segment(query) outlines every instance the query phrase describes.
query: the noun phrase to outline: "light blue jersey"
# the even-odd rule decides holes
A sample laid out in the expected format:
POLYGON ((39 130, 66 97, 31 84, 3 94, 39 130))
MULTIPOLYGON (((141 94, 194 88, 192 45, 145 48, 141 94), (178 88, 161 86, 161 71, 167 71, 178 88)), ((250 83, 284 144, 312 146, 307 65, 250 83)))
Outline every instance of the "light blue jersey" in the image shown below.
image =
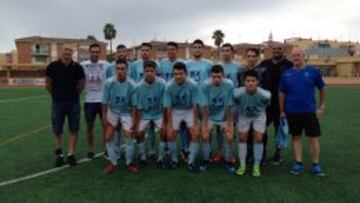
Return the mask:
POLYGON ((233 92, 234 86, 231 80, 229 80, 224 78, 222 82, 217 86, 212 83, 212 79, 210 78, 209 78, 201 85, 200 90, 200 103, 202 107, 208 106, 209 108, 209 118, 211 121, 220 122, 224 122, 226 119, 226 111, 230 108, 228 107, 233 105, 233 92))
POLYGON ((210 71, 213 64, 210 60, 202 58, 199 60, 190 60, 186 63, 188 75, 189 77, 199 84, 203 83, 206 80, 210 77, 210 71))
POLYGON ((242 87, 235 90, 234 91, 234 95, 235 103, 239 108, 239 114, 246 117, 250 117, 250 118, 259 116, 261 113, 266 112, 266 107, 270 104, 271 94, 270 92, 258 87, 256 92, 252 94, 246 92, 246 87, 242 87))
POLYGON ((235 87, 239 87, 238 75, 243 68, 241 65, 233 61, 229 62, 231 63, 227 63, 221 62, 220 64, 224 69, 224 74, 225 78, 226 78, 232 81, 235 87))
POLYGON ((165 80, 157 76, 153 84, 148 84, 143 78, 138 84, 136 90, 136 97, 135 95, 137 109, 138 108, 141 112, 141 120, 157 120, 161 118, 163 111, 163 103, 165 88, 165 80))
MULTIPOLYGON (((131 65, 129 69, 129 74, 130 78, 132 78, 135 82, 139 82, 144 78, 143 69, 144 71, 143 63, 144 65, 144 60, 140 59, 131 63, 131 65)), ((158 74, 160 67, 159 62, 155 61, 157 68, 156 66, 156 71, 158 74)))
POLYGON ((102 101, 103 104, 108 104, 108 108, 114 113, 120 115, 127 115, 125 116, 131 115, 132 110, 134 105, 134 98, 135 94, 136 86, 135 82, 129 78, 128 77, 125 81, 121 83, 117 81, 116 77, 112 77, 108 79, 107 79, 104 86, 102 101))
MULTIPOLYGON (((110 63, 112 64, 109 64, 106 70, 105 75, 105 76, 107 79, 112 77, 115 76, 116 72, 116 64, 114 63, 110 63)), ((128 62, 128 75, 130 78, 130 74, 129 70, 131 66, 131 62, 130 61, 126 61, 128 62)))
POLYGON ((170 81, 173 77, 173 67, 176 62, 183 62, 183 60, 177 59, 175 61, 171 61, 169 58, 165 58, 160 61, 160 68, 159 72, 161 73, 162 77, 163 78, 164 78, 166 82, 170 81))
POLYGON ((185 110, 191 109, 193 106, 199 104, 198 87, 196 83, 196 82, 189 78, 186 78, 186 81, 182 84, 178 85, 175 81, 174 79, 170 80, 168 84, 166 85, 164 101, 164 107, 168 107, 176 109, 185 110))

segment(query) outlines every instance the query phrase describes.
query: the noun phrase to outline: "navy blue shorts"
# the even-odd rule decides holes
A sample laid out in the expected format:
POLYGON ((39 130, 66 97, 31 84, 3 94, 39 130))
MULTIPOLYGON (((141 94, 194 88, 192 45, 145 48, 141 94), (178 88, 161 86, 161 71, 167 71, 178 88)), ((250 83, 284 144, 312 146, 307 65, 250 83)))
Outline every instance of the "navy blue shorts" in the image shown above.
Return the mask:
POLYGON ((63 133, 63 128, 65 120, 66 117, 67 119, 70 132, 75 133, 77 133, 79 129, 80 115, 80 105, 78 101, 74 102, 57 102, 53 101, 52 104, 52 113, 51 118, 52 116, 52 122, 53 132, 57 135, 59 135, 63 133))
POLYGON ((101 102, 95 103, 89 103, 85 102, 84 105, 85 119, 88 124, 93 124, 95 121, 97 115, 99 115, 100 118, 102 118, 102 104, 101 102))

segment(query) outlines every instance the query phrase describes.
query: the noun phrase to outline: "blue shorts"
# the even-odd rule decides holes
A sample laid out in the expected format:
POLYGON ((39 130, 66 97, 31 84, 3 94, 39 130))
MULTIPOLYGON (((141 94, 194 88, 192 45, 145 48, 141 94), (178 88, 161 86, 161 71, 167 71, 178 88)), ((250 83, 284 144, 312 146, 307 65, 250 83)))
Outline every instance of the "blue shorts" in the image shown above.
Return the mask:
POLYGON ((102 118, 102 104, 101 102, 97 103, 89 103, 85 102, 84 105, 85 119, 88 124, 93 124, 95 121, 97 115, 99 115, 100 119, 102 118))
POLYGON ((53 101, 52 104, 52 116, 51 114, 52 119, 52 123, 53 131, 55 135, 59 135, 63 133, 63 128, 65 120, 66 117, 67 119, 70 132, 75 133, 77 133, 79 129, 80 115, 80 105, 78 101, 74 102, 57 102, 53 101))

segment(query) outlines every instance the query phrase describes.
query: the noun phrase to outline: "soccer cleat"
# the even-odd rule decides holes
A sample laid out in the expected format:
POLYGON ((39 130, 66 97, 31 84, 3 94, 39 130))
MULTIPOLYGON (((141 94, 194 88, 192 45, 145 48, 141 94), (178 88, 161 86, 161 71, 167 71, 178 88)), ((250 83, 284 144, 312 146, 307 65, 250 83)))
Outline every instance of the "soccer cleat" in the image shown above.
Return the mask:
POLYGON ((252 173, 253 177, 260 177, 261 176, 260 167, 259 165, 254 165, 253 168, 252 173))
POLYGON ((64 165, 65 162, 64 161, 63 155, 61 154, 56 156, 54 167, 55 166, 56 167, 60 167, 64 165))
POLYGON ((212 158, 212 162, 215 163, 220 163, 224 158, 222 154, 218 152, 216 152, 212 158))
POLYGON ((321 169, 321 168, 320 164, 313 164, 312 167, 312 171, 314 175, 320 177, 324 177, 326 175, 321 169))
POLYGON ((275 166, 277 166, 281 165, 284 161, 284 159, 280 156, 274 156, 270 161, 271 164, 275 166))
POLYGON ((87 154, 87 158, 92 160, 93 158, 94 160, 95 154, 94 156, 94 152, 88 152, 87 154))
POLYGON ((160 159, 156 161, 156 163, 157 167, 161 169, 165 169, 167 167, 164 161, 160 159))
POLYGON ((230 161, 229 163, 228 161, 224 163, 226 164, 224 165, 225 169, 229 174, 233 175, 234 174, 236 169, 235 168, 234 164, 230 161))
POLYGON ((200 166, 200 171, 203 172, 208 171, 210 168, 210 162, 208 161, 203 161, 201 165, 200 166))
POLYGON ((152 151, 149 151, 149 155, 148 155, 151 160, 156 160, 156 152, 154 150, 150 150, 152 151))
POLYGON ((167 167, 169 169, 175 169, 179 166, 178 162, 172 161, 172 160, 168 162, 167 167))
POLYGON ((135 174, 139 172, 139 170, 138 166, 137 166, 133 164, 130 164, 126 166, 127 171, 132 173, 136 173, 135 174))
POLYGON ((236 175, 241 176, 243 176, 244 175, 246 171, 246 167, 244 166, 239 166, 238 170, 236 171, 236 175))
POLYGON ((117 166, 112 164, 107 165, 104 169, 104 173, 106 174, 110 174, 116 171, 117 170, 117 166))
POLYGON ((194 172, 195 173, 199 172, 199 168, 196 164, 192 163, 194 164, 188 164, 188 166, 187 167, 190 172, 194 172))
POLYGON ((67 162, 69 166, 75 166, 77 163, 74 155, 72 154, 73 155, 68 155, 67 158, 67 162))
POLYGON ((291 174, 295 175, 299 175, 304 172, 304 167, 302 163, 296 162, 297 163, 293 164, 292 169, 290 171, 291 174))
POLYGON ((180 153, 181 159, 186 163, 188 160, 189 152, 188 152, 183 149, 182 149, 180 153))

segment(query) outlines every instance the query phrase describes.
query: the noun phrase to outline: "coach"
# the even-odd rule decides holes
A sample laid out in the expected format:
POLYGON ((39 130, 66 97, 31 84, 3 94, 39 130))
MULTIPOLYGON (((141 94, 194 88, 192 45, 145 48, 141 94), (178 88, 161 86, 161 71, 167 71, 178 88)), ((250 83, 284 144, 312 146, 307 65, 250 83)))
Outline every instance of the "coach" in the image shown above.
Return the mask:
POLYGON ((79 129, 80 111, 79 96, 84 87, 85 77, 82 66, 72 60, 73 51, 71 46, 67 43, 62 46, 60 59, 53 62, 48 65, 45 73, 46 87, 52 98, 52 110, 51 115, 53 131, 55 138, 55 154, 56 156, 55 167, 59 167, 63 165, 64 161, 62 149, 62 140, 61 136, 63 132, 63 125, 67 117, 70 134, 69 145, 68 149, 67 162, 70 166, 76 165, 76 160, 74 155, 76 146, 78 129, 79 129))
POLYGON ((290 132, 293 136, 293 143, 295 159, 295 162, 290 172, 295 175, 301 174, 304 170, 304 167, 302 161, 302 143, 301 136, 303 131, 305 131, 305 135, 309 137, 310 145, 310 152, 312 160, 312 172, 317 176, 324 176, 319 163, 320 148, 318 138, 320 135, 320 128, 319 119, 323 114, 325 99, 325 85, 319 69, 310 65, 305 65, 304 56, 305 55, 303 50, 299 48, 294 48, 292 52, 292 59, 294 67, 284 72, 279 87, 279 95, 280 117, 287 117, 289 125, 290 132), (319 104, 317 105, 315 97, 315 88, 319 89, 319 104))

